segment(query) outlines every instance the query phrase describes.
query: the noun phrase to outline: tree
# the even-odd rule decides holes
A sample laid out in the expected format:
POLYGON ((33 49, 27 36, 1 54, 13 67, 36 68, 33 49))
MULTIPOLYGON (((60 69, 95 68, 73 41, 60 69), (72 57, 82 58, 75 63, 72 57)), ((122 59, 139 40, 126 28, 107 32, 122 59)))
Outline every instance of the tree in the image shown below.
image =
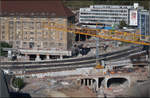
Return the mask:
POLYGON ((12 84, 15 88, 19 88, 19 90, 23 88, 25 84, 23 80, 24 79, 18 78, 14 78, 12 82, 12 84))
POLYGON ((6 42, 0 42, 0 56, 6 56, 8 54, 4 52, 3 49, 4 48, 11 48, 13 47, 6 42))
POLYGON ((120 22, 118 26, 120 30, 121 29, 124 27, 127 27, 127 25, 125 21, 123 20, 121 21, 120 22))

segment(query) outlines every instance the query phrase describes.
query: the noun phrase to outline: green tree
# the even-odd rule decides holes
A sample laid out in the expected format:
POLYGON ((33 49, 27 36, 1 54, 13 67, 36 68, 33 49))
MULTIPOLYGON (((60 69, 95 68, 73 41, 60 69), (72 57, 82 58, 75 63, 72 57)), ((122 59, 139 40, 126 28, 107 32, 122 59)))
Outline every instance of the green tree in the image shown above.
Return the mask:
POLYGON ((120 20, 119 26, 118 24, 119 29, 123 29, 121 28, 126 27, 128 26, 124 20, 122 20, 121 22, 120 20))
POLYGON ((4 49, 2 48, 11 48, 13 47, 6 42, 0 42, 0 56, 6 56, 8 54, 2 50, 4 49))
POLYGON ((24 79, 18 78, 14 78, 12 82, 12 84, 15 88, 19 88, 19 90, 23 88, 25 84, 23 80, 24 79))

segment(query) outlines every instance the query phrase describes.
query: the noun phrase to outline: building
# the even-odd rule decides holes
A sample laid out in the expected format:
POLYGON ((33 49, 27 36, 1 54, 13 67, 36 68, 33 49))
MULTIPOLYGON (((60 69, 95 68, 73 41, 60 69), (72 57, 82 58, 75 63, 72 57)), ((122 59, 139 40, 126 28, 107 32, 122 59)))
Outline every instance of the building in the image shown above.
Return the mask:
POLYGON ((61 0, 3 0, 1 1, 0 10, 0 39, 1 41, 5 41, 13 45, 13 48, 17 48, 23 54, 27 57, 32 55, 36 55, 36 60, 40 59, 40 55, 42 55, 46 56, 45 58, 49 59, 51 55, 52 56, 54 55, 61 56, 68 56, 72 53, 69 50, 72 45, 72 34, 68 32, 62 32, 51 29, 46 28, 46 27, 55 26, 59 26, 67 29, 68 24, 74 22, 74 15, 69 9, 64 6, 61 0), (63 25, 58 25, 58 24, 62 24, 63 25))
POLYGON ((145 37, 146 36, 150 36, 150 31, 149 24, 150 26, 149 19, 149 14, 150 16, 149 11, 145 10, 141 10, 139 13, 139 28, 141 35, 145 35, 145 36, 141 36, 142 41, 143 39, 150 40, 150 39, 145 38, 145 37))
POLYGON ((144 8, 139 6, 138 7, 138 3, 135 3, 134 6, 130 6, 114 5, 92 5, 88 8, 80 8, 79 19, 79 23, 83 24, 96 23, 94 24, 99 23, 105 24, 105 26, 111 26, 115 24, 119 24, 119 22, 123 20, 129 25, 131 24, 132 26, 132 23, 130 23, 130 10, 137 9, 135 10, 142 9, 144 8))

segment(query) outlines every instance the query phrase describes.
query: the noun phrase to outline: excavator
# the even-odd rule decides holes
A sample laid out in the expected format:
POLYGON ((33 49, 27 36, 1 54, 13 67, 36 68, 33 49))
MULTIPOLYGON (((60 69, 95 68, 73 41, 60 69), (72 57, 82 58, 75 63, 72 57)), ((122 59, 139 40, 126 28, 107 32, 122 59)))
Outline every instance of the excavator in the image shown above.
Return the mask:
MULTIPOLYGON (((124 32, 120 30, 114 30, 116 29, 110 30, 106 30, 102 28, 103 29, 92 28, 88 28, 86 27, 82 28, 72 24, 71 23, 65 27, 67 25, 63 24, 58 24, 56 23, 54 27, 54 25, 52 26, 47 26, 47 25, 43 27, 50 29, 54 29, 58 31, 60 31, 72 33, 85 35, 90 36, 96 37, 97 39, 96 38, 96 43, 98 43, 99 43, 99 38, 106 39, 114 40, 123 42, 132 43, 136 44, 149 46, 150 44, 150 36, 146 35, 143 35, 139 34, 139 30, 138 29, 136 33, 128 32, 124 32), (141 38, 144 38, 144 40, 142 39, 141 41, 141 38)), ((98 50, 97 46, 98 48, 98 44, 97 44, 96 51, 97 51, 96 54, 96 67, 94 68, 98 69, 102 69, 105 67, 103 66, 102 65, 100 61, 99 63, 98 57, 99 59, 98 55, 99 51, 98 53, 99 48, 98 50)))

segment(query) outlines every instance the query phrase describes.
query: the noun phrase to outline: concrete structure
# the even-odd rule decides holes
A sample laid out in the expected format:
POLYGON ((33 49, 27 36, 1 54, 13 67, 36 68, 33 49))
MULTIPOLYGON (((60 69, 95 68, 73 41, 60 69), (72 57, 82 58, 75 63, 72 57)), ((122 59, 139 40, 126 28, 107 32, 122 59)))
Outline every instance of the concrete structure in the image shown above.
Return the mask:
POLYGON ((96 90, 96 91, 101 88, 109 88, 109 87, 111 84, 111 80, 115 79, 114 80, 116 79, 122 82, 122 84, 126 82, 128 87, 130 87, 131 83, 130 78, 129 76, 117 75, 107 75, 103 77, 99 77, 97 76, 93 78, 91 77, 92 78, 89 77, 85 78, 81 78, 80 83, 81 81, 81 85, 88 86, 88 87, 96 90))
MULTIPOLYGON (((23 50, 23 54, 28 55, 28 53, 31 54, 37 55, 37 59, 38 59, 38 55, 58 55, 55 51, 62 53, 64 55, 71 55, 66 52, 67 50, 68 52, 72 45, 72 34, 68 32, 63 32, 57 31, 53 29, 48 29, 45 27, 55 26, 59 26, 56 24, 64 24, 60 27, 68 29, 67 28, 68 24, 74 22, 74 14, 67 8, 62 4, 61 0, 31 0, 33 1, 27 0, 2 0, 0 6, 1 7, 0 14, 0 39, 1 41, 5 41, 13 45, 13 48, 21 49, 21 53, 23 50), (36 51, 40 51, 38 50, 42 51, 37 54, 36 51), (53 53, 54 54, 49 54, 49 52, 53 53), (43 50, 44 54, 42 52, 43 50)), ((46 58, 49 59, 49 57, 46 58)))
POLYGON ((129 24, 133 25, 129 22, 131 21, 129 17, 130 17, 130 10, 137 9, 135 10, 142 9, 144 8, 137 5, 139 4, 135 3, 133 6, 129 6, 115 5, 92 5, 88 8, 80 8, 79 19, 79 23, 85 24, 92 23, 101 23, 106 25, 107 26, 112 26, 114 24, 120 24, 118 23, 123 20, 128 24, 129 24))

